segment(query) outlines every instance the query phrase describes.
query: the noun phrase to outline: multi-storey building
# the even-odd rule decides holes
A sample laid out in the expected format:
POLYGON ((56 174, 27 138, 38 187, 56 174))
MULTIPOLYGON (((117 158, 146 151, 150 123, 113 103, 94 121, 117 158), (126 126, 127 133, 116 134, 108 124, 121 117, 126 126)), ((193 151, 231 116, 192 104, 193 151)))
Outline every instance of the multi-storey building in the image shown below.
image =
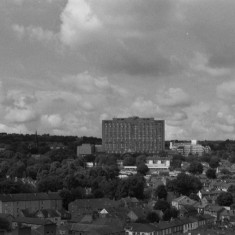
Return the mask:
POLYGON ((148 118, 131 117, 127 118, 113 118, 113 120, 102 120, 102 143, 104 151, 108 153, 117 153, 122 154, 128 152, 143 153, 154 154, 164 150, 165 144, 165 124, 164 120, 154 120, 154 118, 148 118))

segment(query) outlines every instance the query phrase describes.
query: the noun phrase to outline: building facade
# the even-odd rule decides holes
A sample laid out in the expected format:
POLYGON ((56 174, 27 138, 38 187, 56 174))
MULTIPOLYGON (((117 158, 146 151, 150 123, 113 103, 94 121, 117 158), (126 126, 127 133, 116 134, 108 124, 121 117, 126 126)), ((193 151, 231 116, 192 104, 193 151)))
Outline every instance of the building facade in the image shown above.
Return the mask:
POLYGON ((81 156, 90 155, 95 153, 95 146, 91 144, 82 144, 81 146, 77 146, 77 156, 81 156))
POLYGON ((31 211, 36 211, 42 209, 53 209, 57 210, 62 209, 62 199, 59 195, 58 193, 30 193, 26 194, 0 194, 0 213, 14 215, 12 216, 18 217, 20 213, 21 210, 28 209, 31 211))
POLYGON ((187 157, 190 154, 199 154, 197 155, 201 156, 206 153, 209 153, 211 150, 209 146, 203 146, 199 144, 198 144, 196 140, 192 140, 191 143, 187 142, 174 143, 170 142, 170 148, 171 150, 175 150, 182 155, 187 157))
POLYGON ((102 120, 102 145, 105 152, 110 153, 117 153, 121 154, 129 152, 155 154, 161 151, 164 151, 165 143, 165 124, 164 120, 154 120, 154 118, 148 118, 131 117, 127 118, 114 118, 111 120, 102 120))

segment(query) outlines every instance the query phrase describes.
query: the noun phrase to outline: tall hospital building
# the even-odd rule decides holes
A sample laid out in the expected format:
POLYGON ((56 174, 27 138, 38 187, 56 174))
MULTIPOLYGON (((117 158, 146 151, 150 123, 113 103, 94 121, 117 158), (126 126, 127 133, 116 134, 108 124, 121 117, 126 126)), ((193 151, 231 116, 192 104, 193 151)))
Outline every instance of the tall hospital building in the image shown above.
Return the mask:
POLYGON ((165 120, 154 120, 154 118, 148 118, 130 117, 128 118, 114 118, 111 120, 102 120, 102 146, 104 151, 108 153, 117 153, 121 154, 129 152, 154 154, 164 150, 165 144, 165 120))

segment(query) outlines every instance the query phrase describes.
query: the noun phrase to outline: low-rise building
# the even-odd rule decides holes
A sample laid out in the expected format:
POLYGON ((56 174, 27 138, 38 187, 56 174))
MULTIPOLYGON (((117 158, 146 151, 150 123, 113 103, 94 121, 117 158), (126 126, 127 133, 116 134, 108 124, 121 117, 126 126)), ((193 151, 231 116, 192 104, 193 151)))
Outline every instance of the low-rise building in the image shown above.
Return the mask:
POLYGON ((43 209, 62 209, 62 199, 59 195, 58 193, 30 193, 26 194, 0 194, 0 213, 4 213, 14 215, 12 216, 18 217, 20 213, 20 211, 26 209, 30 209, 31 211, 35 211, 43 209))
POLYGON ((77 146, 77 156, 83 156, 90 155, 95 153, 95 146, 91 144, 83 144, 79 146, 77 146))

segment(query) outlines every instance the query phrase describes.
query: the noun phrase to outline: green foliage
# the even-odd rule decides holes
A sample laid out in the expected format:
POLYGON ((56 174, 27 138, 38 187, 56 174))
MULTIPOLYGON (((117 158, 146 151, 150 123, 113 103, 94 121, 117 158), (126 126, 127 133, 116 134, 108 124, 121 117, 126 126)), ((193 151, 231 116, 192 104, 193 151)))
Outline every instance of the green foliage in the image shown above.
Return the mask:
POLYGON ((165 185, 160 185, 156 188, 155 195, 158 199, 166 199, 167 197, 167 193, 165 185))
POLYGON ((184 160, 185 162, 185 157, 181 155, 174 155, 171 162, 171 167, 172 169, 181 168, 181 164, 184 160))
POLYGON ((146 160, 146 156, 144 155, 138 155, 140 156, 136 157, 136 166, 139 167, 137 166, 141 165, 145 164, 146 160))
POLYGON ((0 229, 5 229, 3 230, 10 231, 11 229, 11 224, 10 223, 6 218, 0 217, 0 229))
POLYGON ((116 199, 120 199, 124 197, 130 196, 131 197, 135 197, 139 199, 143 199, 144 197, 144 192, 145 180, 143 176, 136 174, 138 175, 131 176, 125 179, 121 179, 118 184, 117 186, 116 193, 115 195, 116 199))
POLYGON ((202 187, 202 185, 200 181, 197 177, 185 174, 186 173, 182 173, 178 175, 177 178, 170 181, 168 181, 166 186, 167 190, 176 192, 180 194, 189 196, 192 193, 197 193, 202 187))
POLYGON ((35 192, 35 190, 33 186, 29 184, 25 184, 20 181, 16 182, 10 179, 6 180, 0 181, 0 194, 6 194, 23 193, 31 193, 35 192))
POLYGON ((230 194, 235 194, 235 184, 231 185, 230 185, 227 192, 232 193, 230 194))
POLYGON ((159 200, 155 203, 154 208, 156 210, 160 210, 164 213, 167 209, 170 209, 170 204, 165 200, 161 199, 159 200))
POLYGON ((137 171, 139 174, 146 175, 149 170, 149 168, 147 167, 148 166, 143 163, 140 163, 137 167, 137 171))
POLYGON ((134 166, 136 163, 135 158, 131 156, 128 156, 124 158, 123 163, 124 166, 134 166))
POLYGON ((157 213, 155 212, 149 212, 146 217, 146 220, 150 223, 156 223, 154 222, 158 223, 160 219, 157 213))
POLYGON ((226 175, 231 175, 231 173, 228 169, 224 168, 220 170, 220 173, 226 175))
POLYGON ((229 160, 231 163, 235 163, 235 152, 232 152, 230 157, 229 160))
POLYGON ((44 178, 40 180, 37 184, 37 188, 38 192, 56 192, 61 189, 63 188, 63 183, 62 179, 58 178, 60 177, 54 176, 51 176, 44 178))
POLYGON ((197 161, 192 161, 194 162, 191 162, 189 167, 188 170, 190 173, 195 174, 201 174, 203 171, 203 167, 201 163, 197 161))
POLYGON ((217 168, 219 166, 219 162, 220 162, 219 158, 215 156, 211 157, 209 164, 211 168, 217 168))
POLYGON ((211 168, 210 168, 206 171, 206 175, 208 179, 216 179, 216 170, 211 168))
POLYGON ((190 199, 194 200, 199 202, 200 200, 199 196, 197 194, 193 193, 192 192, 189 196, 190 199))
POLYGON ((222 194, 221 192, 217 198, 217 203, 221 206, 229 206, 233 204, 233 197, 231 193, 227 192, 222 192, 222 194))
POLYGON ((75 159, 76 157, 75 153, 72 152, 72 151, 65 149, 55 149, 57 150, 52 150, 46 153, 45 156, 49 157, 50 158, 52 162, 57 161, 61 162, 65 159, 75 159))
POLYGON ((166 209, 163 215, 163 220, 165 221, 169 221, 173 218, 177 218, 178 214, 178 210, 175 208, 171 207, 171 208, 166 209))

